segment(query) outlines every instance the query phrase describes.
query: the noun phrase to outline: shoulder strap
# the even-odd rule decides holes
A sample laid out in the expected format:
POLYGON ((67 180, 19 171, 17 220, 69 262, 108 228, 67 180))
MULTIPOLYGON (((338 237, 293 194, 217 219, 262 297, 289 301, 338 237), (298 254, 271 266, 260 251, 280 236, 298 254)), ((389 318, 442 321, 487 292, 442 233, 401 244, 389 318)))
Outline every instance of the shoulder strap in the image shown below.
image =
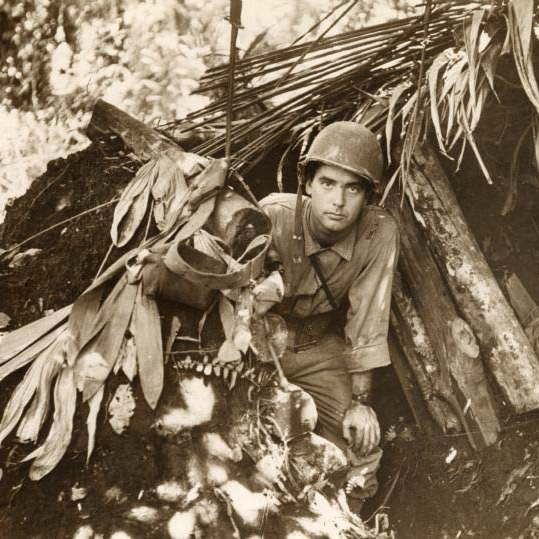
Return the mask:
POLYGON ((322 288, 333 310, 336 311, 340 308, 336 301, 330 289, 324 276, 318 260, 314 254, 308 257, 321 283, 322 288))

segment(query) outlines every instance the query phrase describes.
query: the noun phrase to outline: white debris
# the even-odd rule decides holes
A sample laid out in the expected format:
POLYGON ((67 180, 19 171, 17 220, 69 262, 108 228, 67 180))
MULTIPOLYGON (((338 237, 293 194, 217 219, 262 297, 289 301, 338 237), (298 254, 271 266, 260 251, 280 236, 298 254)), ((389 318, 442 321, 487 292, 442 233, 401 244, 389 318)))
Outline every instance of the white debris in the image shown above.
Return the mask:
POLYGON ((77 482, 72 488, 71 491, 71 501, 76 502, 74 501, 79 501, 83 499, 87 496, 88 492, 86 488, 84 487, 79 487, 77 482))
POLYGON ((128 534, 122 530, 120 530, 115 532, 111 535, 110 539, 132 539, 132 537, 128 534))
POLYGON ((159 499, 166 502, 177 502, 186 495, 185 490, 179 482, 175 481, 169 481, 159 485, 156 489, 156 493, 159 499))
MULTIPOLYGON (((233 450, 222 437, 220 434, 210 432, 203 435, 203 443, 209 455, 224 461, 228 460, 237 461, 238 456, 236 451, 233 450)), ((241 460, 241 453, 240 458, 241 460)))
POLYGON ((159 518, 159 512, 155 508, 147 506, 139 506, 131 509, 128 514, 128 518, 135 520, 139 522, 148 524, 155 523, 159 518))
POLYGON ((260 525, 264 513, 273 511, 277 506, 276 501, 274 500, 264 492, 253 492, 237 481, 231 480, 226 483, 221 487, 221 491, 225 493, 229 499, 235 511, 245 524, 254 527, 260 525))
POLYGON ((117 434, 121 434, 126 430, 130 423, 130 419, 133 415, 135 410, 135 401, 133 397, 131 386, 126 383, 118 386, 113 397, 110 402, 108 410, 109 414, 109 423, 111 427, 117 434))
POLYGON ((453 447, 452 446, 445 460, 446 464, 450 464, 455 458, 457 455, 457 450, 453 447))
POLYGON ((204 525, 208 526, 216 523, 219 517, 219 507, 214 501, 206 499, 201 499, 194 508, 199 521, 204 525))
POLYGON ((169 521, 167 527, 169 535, 172 539, 189 539, 194 530, 196 521, 194 511, 187 511, 183 512, 176 512, 169 521))
POLYGON ((125 499, 126 498, 122 490, 117 486, 112 486, 114 487, 111 487, 105 492, 104 497, 107 502, 119 502, 125 499))
POLYGON ((86 525, 79 527, 76 531, 73 537, 73 539, 93 539, 95 535, 94 532, 93 528, 89 525, 86 525))
POLYGON ((225 483, 229 479, 228 470, 222 465, 217 463, 209 462, 207 470, 207 479, 211 486, 219 486, 225 483))
POLYGON ((185 402, 185 408, 176 408, 170 409, 164 414, 161 417, 156 424, 157 430, 166 435, 174 435, 185 429, 200 425, 209 421, 212 417, 215 401, 215 393, 210 385, 206 385, 202 379, 193 377, 189 379, 182 379, 180 383, 180 390, 185 402))

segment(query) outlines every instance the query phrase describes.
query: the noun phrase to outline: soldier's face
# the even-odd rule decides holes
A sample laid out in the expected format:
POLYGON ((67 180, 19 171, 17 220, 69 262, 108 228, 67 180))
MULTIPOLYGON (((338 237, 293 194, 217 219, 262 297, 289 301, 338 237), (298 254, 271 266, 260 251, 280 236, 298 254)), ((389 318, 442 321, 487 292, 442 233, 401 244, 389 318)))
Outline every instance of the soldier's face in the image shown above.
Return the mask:
POLYGON ((358 175, 333 165, 321 164, 317 168, 311 181, 307 182, 306 191, 312 198, 311 223, 313 227, 313 232, 325 240, 331 240, 334 235, 337 239, 354 224, 366 202, 367 195, 365 182, 358 175))

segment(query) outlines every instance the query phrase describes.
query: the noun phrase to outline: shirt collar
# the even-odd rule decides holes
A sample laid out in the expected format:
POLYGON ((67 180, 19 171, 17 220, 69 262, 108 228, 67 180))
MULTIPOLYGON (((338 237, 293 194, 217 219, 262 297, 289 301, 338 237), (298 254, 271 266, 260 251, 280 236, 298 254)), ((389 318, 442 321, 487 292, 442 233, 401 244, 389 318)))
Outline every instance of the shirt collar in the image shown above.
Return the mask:
POLYGON ((342 238, 336 243, 326 248, 322 247, 314 237, 312 236, 308 222, 309 220, 311 209, 310 199, 306 199, 303 204, 303 229, 305 248, 305 254, 307 257, 320 252, 326 249, 330 249, 336 253, 342 258, 348 261, 351 260, 356 241, 356 226, 352 226, 348 234, 342 238))

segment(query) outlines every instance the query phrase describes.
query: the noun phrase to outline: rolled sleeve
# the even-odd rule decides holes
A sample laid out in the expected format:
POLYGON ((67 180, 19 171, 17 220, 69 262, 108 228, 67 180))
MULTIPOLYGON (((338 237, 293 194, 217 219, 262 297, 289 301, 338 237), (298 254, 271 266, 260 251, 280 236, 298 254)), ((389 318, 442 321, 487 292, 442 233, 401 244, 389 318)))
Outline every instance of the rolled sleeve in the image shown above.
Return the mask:
POLYGON ((377 215, 372 225, 376 231, 364 248, 369 249, 366 263, 349 289, 349 308, 345 334, 348 351, 345 358, 347 369, 351 374, 362 372, 390 364, 387 340, 389 321, 392 283, 398 256, 399 242, 398 224, 386 213, 377 215))

